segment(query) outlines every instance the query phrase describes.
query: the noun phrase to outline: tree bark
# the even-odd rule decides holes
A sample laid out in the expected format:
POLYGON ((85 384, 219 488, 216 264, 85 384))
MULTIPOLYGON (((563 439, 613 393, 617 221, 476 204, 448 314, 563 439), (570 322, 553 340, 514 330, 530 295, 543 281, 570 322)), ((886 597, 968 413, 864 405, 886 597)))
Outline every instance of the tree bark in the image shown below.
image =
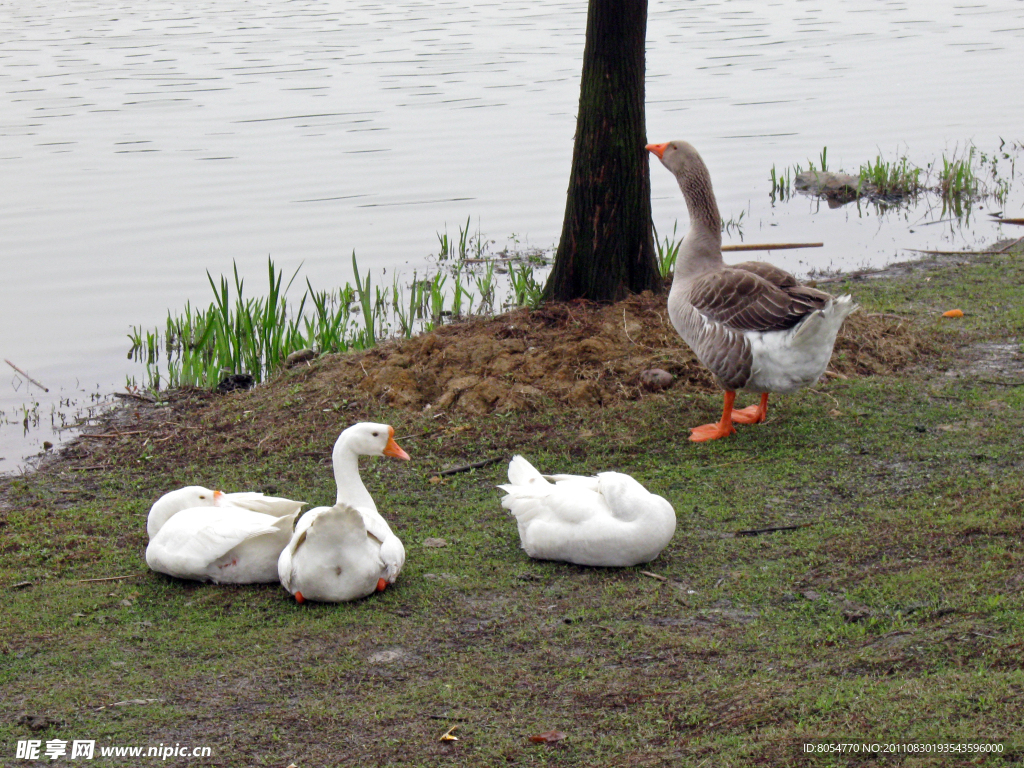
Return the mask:
POLYGON ((583 298, 595 301, 615 301, 632 292, 661 289, 651 225, 649 165, 645 144, 645 48, 647 0, 589 0, 587 25, 576 136, 563 227, 553 269, 544 291, 544 299, 565 300, 583 298))

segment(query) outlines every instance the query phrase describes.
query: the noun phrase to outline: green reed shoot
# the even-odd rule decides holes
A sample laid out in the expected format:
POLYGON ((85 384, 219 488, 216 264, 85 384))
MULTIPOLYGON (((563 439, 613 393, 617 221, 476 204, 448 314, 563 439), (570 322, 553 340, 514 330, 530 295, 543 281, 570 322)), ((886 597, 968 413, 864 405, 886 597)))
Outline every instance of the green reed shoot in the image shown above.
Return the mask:
POLYGON ((938 189, 943 198, 948 201, 959 199, 970 199, 977 195, 979 188, 979 182, 973 168, 976 151, 974 145, 970 145, 958 159, 955 149, 952 158, 942 157, 943 168, 939 175, 938 184, 938 189))
POLYGON ((921 169, 911 165, 905 155, 894 161, 888 162, 879 155, 875 160, 862 165, 859 172, 862 187, 873 187, 877 195, 899 195, 904 196, 915 195, 921 191, 922 187, 920 180, 921 169))
POLYGON ((659 272, 662 278, 666 278, 673 273, 679 250, 681 246, 683 238, 677 238, 677 232, 678 220, 674 223, 673 230, 671 237, 667 236, 663 240, 659 240, 656 228, 654 230, 654 238, 656 247, 659 272))
POLYGON ((470 235, 468 219, 465 228, 460 227, 457 244, 439 234, 438 239, 442 256, 447 252, 448 264, 422 279, 415 272, 411 284, 405 285, 396 274, 390 287, 375 285, 369 271, 360 272, 355 251, 352 255, 354 282, 335 290, 316 290, 307 278, 302 296, 293 304, 286 297, 299 272, 298 268, 285 283, 283 273, 268 259, 268 284, 265 296, 246 297, 244 280, 235 264, 231 277, 207 275, 214 299, 205 310, 187 303, 180 314, 169 313, 163 331, 132 327, 128 337, 131 344, 129 356, 145 366, 145 386, 152 390, 186 386, 215 387, 225 374, 246 372, 260 382, 278 370, 290 352, 307 348, 326 353, 370 348, 393 333, 408 337, 430 330, 447 320, 479 312, 493 313, 497 308, 538 304, 543 286, 534 273, 548 265, 531 254, 487 256, 488 242, 478 233, 470 235), (499 291, 505 291, 506 300, 499 304, 499 291), (511 264, 509 273, 497 265, 511 264), (474 252, 484 258, 469 258, 474 252), (161 372, 162 356, 166 373, 161 372))

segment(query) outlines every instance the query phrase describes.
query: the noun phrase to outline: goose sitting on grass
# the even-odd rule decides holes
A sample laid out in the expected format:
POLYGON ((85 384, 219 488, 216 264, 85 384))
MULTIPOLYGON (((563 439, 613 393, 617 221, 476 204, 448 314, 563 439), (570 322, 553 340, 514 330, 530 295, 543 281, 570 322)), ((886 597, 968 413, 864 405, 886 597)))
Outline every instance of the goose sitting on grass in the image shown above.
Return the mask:
POLYGON ((603 472, 594 477, 567 475, 542 476, 524 457, 516 455, 511 461, 508 469, 509 484, 498 486, 507 493, 500 502, 517 520, 522 547, 531 558, 555 560, 590 566, 630 566, 648 562, 656 558, 672 538, 676 525, 676 516, 670 503, 660 496, 651 493, 629 475, 615 472, 603 472))
POLYGON ((297 511, 277 518, 237 507, 213 506, 191 508, 179 511, 164 524, 150 541, 146 551, 146 562, 152 570, 180 578, 228 584, 264 583, 278 581, 277 562, 281 552, 289 542, 297 511))
POLYGON ((360 456, 385 456, 407 461, 410 457, 395 441, 393 428, 385 424, 364 422, 353 425, 342 432, 335 444, 332 455, 337 491, 336 506, 315 508, 301 518, 288 545, 281 553, 278 566, 281 583, 300 603, 309 600, 336 602, 358 599, 394 583, 405 562, 405 547, 378 511, 375 502, 363 483, 359 471, 358 460, 360 456))
POLYGON ((668 314, 675 329, 725 390, 723 415, 718 423, 691 428, 690 441, 707 441, 735 433, 733 422, 751 424, 763 422, 766 416, 769 392, 789 393, 816 382, 828 364, 840 325, 857 307, 849 295, 836 298, 824 292, 798 284, 792 275, 763 261, 724 265, 721 252, 721 219, 707 167, 693 146, 683 140, 646 146, 674 174, 682 190, 690 218, 690 228, 679 249, 668 301, 668 314), (761 393, 760 404, 737 410, 733 406, 738 388, 761 393))
POLYGON ((253 492, 226 493, 199 486, 188 486, 163 494, 152 506, 147 521, 147 533, 151 540, 168 520, 180 511, 191 508, 212 506, 240 508, 277 518, 298 512, 307 503, 253 492))
POLYGON ((381 542, 369 533, 360 510, 343 502, 331 507, 320 507, 309 511, 299 521, 289 543, 281 552, 278 561, 278 575, 281 583, 301 604, 308 600, 326 602, 343 602, 363 598, 377 591, 383 591, 388 583, 388 569, 381 557, 381 542))
POLYGON ((180 578, 221 583, 264 583, 277 581, 277 561, 281 551, 289 541, 295 519, 304 503, 251 492, 225 493, 200 486, 188 486, 165 494, 152 505, 147 521, 147 530, 150 540, 146 553, 147 563, 152 570, 180 578))

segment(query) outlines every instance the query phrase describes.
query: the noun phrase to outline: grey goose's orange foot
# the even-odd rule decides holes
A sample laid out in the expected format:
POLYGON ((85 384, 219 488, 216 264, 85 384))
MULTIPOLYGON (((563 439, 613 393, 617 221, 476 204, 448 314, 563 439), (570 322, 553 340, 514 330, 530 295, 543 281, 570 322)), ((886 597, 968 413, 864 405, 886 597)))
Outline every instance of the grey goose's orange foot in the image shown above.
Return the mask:
POLYGON ((762 393, 760 403, 743 409, 733 410, 736 392, 727 390, 724 394, 723 415, 719 422, 691 428, 690 441, 699 442, 723 438, 736 432, 733 422, 745 424, 756 424, 764 421, 766 416, 767 408, 768 393, 762 393))

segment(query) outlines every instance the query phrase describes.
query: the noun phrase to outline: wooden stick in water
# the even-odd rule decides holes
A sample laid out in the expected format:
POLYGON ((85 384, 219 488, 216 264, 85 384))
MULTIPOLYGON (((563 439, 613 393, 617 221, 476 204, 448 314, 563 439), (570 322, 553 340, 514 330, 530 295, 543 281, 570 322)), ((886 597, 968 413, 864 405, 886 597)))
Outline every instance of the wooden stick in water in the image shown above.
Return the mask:
POLYGON ((26 378, 30 382, 40 388, 45 392, 49 391, 47 387, 43 386, 40 382, 33 378, 9 360, 5 358, 5 362, 17 372, 26 378))
POLYGON ((733 251, 748 251, 771 250, 823 247, 823 243, 819 242, 817 243, 785 243, 763 244, 747 244, 725 245, 720 249, 724 252, 733 251))

